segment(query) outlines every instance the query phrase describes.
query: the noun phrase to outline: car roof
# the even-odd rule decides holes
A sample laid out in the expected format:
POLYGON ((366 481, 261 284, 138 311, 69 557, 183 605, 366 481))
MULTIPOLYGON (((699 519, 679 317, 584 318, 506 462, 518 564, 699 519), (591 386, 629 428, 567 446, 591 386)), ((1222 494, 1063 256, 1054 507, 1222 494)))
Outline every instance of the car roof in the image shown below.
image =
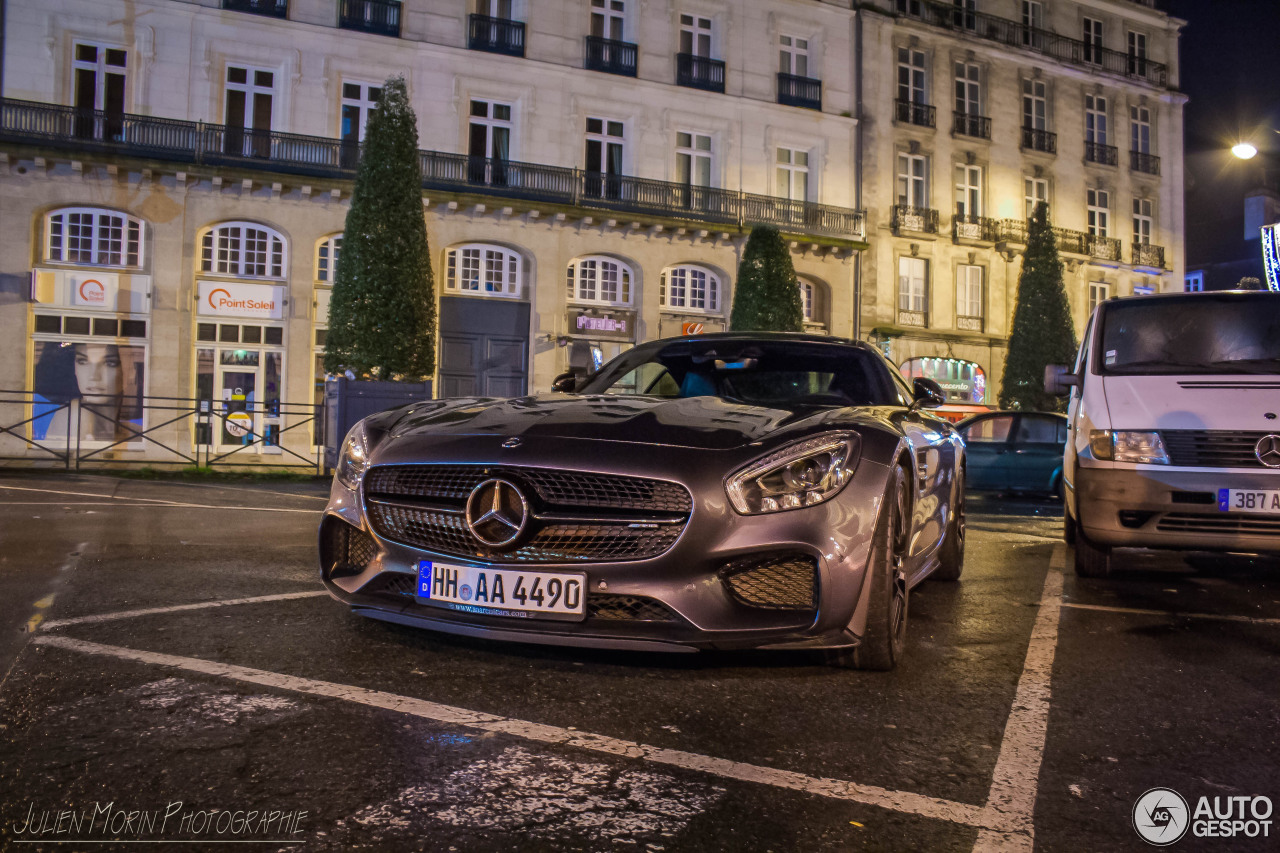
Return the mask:
POLYGON ((1067 420, 1067 416, 1058 412, 1049 412, 1029 410, 996 410, 992 411, 980 413, 964 419, 955 424, 957 429, 979 420, 1005 415, 1026 415, 1045 416, 1067 420))

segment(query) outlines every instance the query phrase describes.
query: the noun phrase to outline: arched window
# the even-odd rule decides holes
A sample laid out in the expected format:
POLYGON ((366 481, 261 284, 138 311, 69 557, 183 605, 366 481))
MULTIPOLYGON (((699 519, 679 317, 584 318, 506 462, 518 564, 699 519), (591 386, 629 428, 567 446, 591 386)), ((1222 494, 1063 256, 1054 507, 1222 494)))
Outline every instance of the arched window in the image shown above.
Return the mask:
POLYGON ((245 278, 264 278, 281 279, 285 277, 286 261, 286 241, 280 233, 263 225, 247 222, 225 222, 213 227, 204 234, 202 240, 201 271, 245 278))
POLYGON ((521 294, 521 258, 516 252, 500 246, 485 244, 465 244, 446 250, 446 289, 455 292, 519 298, 521 294))
POLYGON ((316 261, 316 281, 331 283, 335 280, 338 258, 341 251, 343 239, 343 234, 335 234, 318 243, 316 261))
POLYGON ((567 267, 567 296, 570 301, 615 305, 631 305, 633 273, 629 266, 615 259, 603 256, 588 256, 573 260, 567 267))
POLYGON ((50 212, 46 218, 46 230, 47 240, 45 257, 47 261, 101 266, 134 267, 140 266, 143 260, 143 228, 140 220, 117 211, 95 208, 64 208, 50 212))
POLYGON ((660 303, 662 307, 674 310, 710 313, 720 313, 721 298, 720 294, 721 284, 719 276, 707 268, 693 265, 683 265, 667 269, 662 275, 660 286, 660 303))

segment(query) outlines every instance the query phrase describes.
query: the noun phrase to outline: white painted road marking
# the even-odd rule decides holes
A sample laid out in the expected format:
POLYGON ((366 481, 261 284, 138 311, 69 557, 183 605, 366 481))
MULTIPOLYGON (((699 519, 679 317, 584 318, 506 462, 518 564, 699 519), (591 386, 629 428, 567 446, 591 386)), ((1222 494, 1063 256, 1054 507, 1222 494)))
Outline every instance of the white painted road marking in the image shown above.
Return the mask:
POLYGON ((147 608, 69 618, 45 622, 43 628, 49 630, 79 624, 99 623, 143 616, 204 609, 306 598, 328 595, 326 590, 310 590, 299 592, 278 594, 239 599, 219 600, 190 604, 163 607, 147 608))
POLYGON ((1156 609, 1131 608, 1067 602, 1063 602, 1061 606, 1072 609, 1127 614, 1160 616, 1174 618, 1214 620, 1266 625, 1280 625, 1280 618, 1254 617, 1239 615, 1202 613, 1160 610, 1156 609))
POLYGON ((111 657, 298 693, 341 700, 439 722, 487 732, 502 733, 527 740, 567 746, 710 774, 718 777, 771 786, 989 830, 1007 836, 1022 827, 1022 816, 1006 811, 833 779, 825 778, 646 745, 605 736, 493 715, 400 695, 205 660, 93 643, 45 633, 33 639, 34 643, 86 654, 111 657))
POLYGON ((1006 725, 987 803, 981 812, 980 825, 984 827, 979 833, 974 849, 975 853, 992 853, 996 851, 1016 851, 1026 853, 1034 848, 1034 812, 1047 732, 1053 665, 1058 638, 1066 548, 1059 543, 1053 551, 1023 669, 1017 688, 1012 709, 1006 725))
MULTIPOLYGON (((216 505, 199 504, 135 496, 120 496, 92 493, 22 487, 0 484, 0 490, 11 490, 56 495, 62 495, 105 499, 115 505, 129 505, 129 502, 137 502, 135 506, 140 504, 156 508, 193 508, 217 510, 227 510, 319 514, 318 509, 216 505)), ((60 505, 57 501, 38 505, 60 505)))

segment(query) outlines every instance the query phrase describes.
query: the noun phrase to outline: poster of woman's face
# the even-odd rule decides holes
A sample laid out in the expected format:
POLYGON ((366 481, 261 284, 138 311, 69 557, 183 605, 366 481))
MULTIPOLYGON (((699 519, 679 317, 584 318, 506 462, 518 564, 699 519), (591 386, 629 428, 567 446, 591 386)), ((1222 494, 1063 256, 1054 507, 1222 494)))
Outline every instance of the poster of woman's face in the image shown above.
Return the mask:
POLYGON ((54 441, 101 441, 114 442, 129 438, 142 429, 142 397, 144 385, 145 351, 143 347, 100 342, 38 341, 35 345, 35 364, 32 439, 54 441))

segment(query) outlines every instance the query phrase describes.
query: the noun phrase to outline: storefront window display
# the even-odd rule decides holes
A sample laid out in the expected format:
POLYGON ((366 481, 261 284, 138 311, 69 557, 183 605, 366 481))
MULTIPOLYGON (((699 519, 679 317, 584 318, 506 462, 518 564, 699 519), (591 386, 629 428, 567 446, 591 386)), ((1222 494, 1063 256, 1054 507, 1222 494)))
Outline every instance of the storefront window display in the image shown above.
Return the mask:
POLYGON ((936 380, 946 393, 948 403, 958 403, 981 404, 985 402, 987 386, 985 372, 982 367, 975 363, 959 359, 944 357, 917 357, 906 360, 900 367, 901 374, 909 382, 916 378, 923 377, 936 380))

